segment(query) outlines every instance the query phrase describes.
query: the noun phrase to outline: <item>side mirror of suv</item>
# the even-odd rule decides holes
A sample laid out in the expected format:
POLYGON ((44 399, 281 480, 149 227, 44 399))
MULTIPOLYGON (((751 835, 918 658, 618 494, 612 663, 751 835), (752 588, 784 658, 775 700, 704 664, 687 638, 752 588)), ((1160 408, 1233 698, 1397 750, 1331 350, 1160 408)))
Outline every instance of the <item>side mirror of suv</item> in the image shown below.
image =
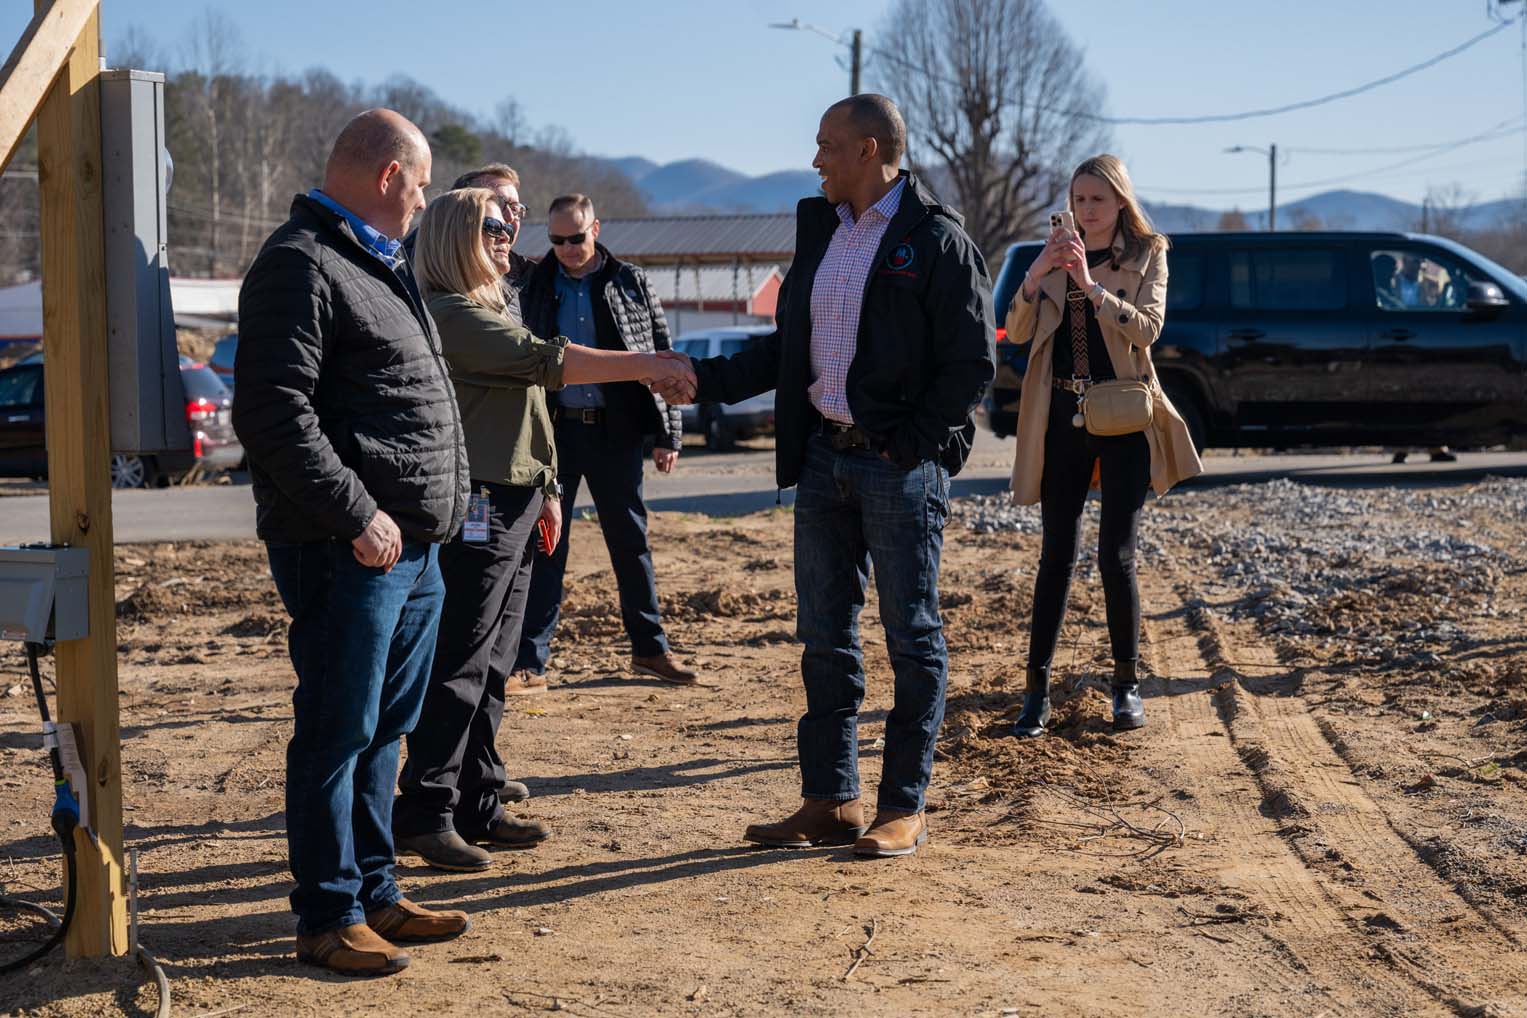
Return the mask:
POLYGON ((1508 302, 1499 286, 1493 282, 1483 281, 1471 281, 1468 288, 1467 305, 1470 310, 1478 312, 1495 312, 1507 306, 1508 302))

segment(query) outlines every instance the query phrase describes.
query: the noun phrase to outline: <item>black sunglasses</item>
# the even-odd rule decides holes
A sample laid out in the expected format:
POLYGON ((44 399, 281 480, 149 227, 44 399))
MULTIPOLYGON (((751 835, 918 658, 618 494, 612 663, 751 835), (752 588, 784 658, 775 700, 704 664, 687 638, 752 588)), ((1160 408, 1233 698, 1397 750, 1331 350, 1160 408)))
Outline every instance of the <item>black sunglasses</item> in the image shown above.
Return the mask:
POLYGON ((553 246, 560 246, 566 244, 578 245, 584 242, 587 236, 587 232, 579 232, 579 233, 568 235, 560 235, 548 233, 548 239, 553 246))
POLYGON ((482 224, 482 231, 492 237, 512 237, 512 231, 502 220, 492 217, 484 217, 482 224))

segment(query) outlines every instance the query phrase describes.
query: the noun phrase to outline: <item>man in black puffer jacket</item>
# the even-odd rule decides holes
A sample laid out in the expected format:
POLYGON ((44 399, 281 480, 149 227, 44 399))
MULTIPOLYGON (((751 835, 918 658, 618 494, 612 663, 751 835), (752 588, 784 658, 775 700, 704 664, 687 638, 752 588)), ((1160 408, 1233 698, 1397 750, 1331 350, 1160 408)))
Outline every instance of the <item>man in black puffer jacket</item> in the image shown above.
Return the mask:
POLYGON ((392 808, 401 736, 414 727, 427 685, 444 589, 437 565, 437 546, 453 537, 465 517, 469 478, 460 418, 440 342, 397 241, 423 202, 430 171, 429 147, 417 128, 395 112, 371 109, 343 129, 328 160, 323 188, 295 198, 289 220, 266 241, 242 284, 233 424, 248 454, 257 510, 257 534, 266 542, 274 583, 292 619, 289 646, 298 682, 293 698, 295 730, 287 754, 286 814, 299 959, 347 974, 394 973, 408 964, 408 955, 388 941, 435 940, 461 934, 468 926, 464 912, 428 912, 404 899, 393 877, 392 808))
MULTIPOLYGON (((575 501, 580 483, 587 481, 617 581, 623 622, 632 648, 632 671, 675 684, 693 684, 697 676, 672 658, 660 616, 643 493, 644 444, 654 439, 653 460, 660 473, 671 472, 683 443, 680 412, 640 383, 569 385, 555 394, 552 404, 562 495, 563 536, 551 555, 535 562, 516 664, 506 683, 511 693, 543 689, 551 642, 559 617, 575 501)), ((538 337, 566 336, 570 342, 603 349, 648 352, 672 349, 661 305, 640 268, 617 260, 598 240, 599 226, 591 199, 579 193, 557 197, 549 207, 548 230, 553 249, 531 270, 519 297, 523 323, 538 337)))

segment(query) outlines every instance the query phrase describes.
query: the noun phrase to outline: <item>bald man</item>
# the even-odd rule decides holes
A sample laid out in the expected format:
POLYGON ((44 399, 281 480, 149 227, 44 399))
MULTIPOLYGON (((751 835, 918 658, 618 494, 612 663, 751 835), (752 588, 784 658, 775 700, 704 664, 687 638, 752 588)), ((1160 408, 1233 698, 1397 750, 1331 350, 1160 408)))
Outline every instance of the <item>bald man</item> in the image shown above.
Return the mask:
POLYGON ((404 898, 393 877, 392 809, 401 737, 415 725, 426 690, 444 590, 437 564, 437 548, 460 529, 468 498, 468 471, 460 418, 439 339, 398 241, 423 203, 432 165, 427 141, 415 126, 392 110, 362 112, 341 131, 328 160, 323 187, 295 197, 289 219, 268 238, 247 274, 240 293, 240 335, 233 423, 249 457, 259 537, 266 542, 274 582, 291 619, 289 647, 298 682, 293 699, 295 730, 287 751, 286 815, 299 960, 348 974, 386 974, 405 968, 410 957, 393 943, 449 939, 469 928, 464 912, 429 912, 404 898))

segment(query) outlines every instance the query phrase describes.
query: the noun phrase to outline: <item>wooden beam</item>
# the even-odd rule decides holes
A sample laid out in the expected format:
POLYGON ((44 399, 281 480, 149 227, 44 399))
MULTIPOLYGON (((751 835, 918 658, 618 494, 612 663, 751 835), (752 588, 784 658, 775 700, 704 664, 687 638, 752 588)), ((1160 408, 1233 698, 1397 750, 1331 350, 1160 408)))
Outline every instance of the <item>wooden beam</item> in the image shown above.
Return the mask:
MULTIPOLYGON (((82 731, 82 753, 90 780, 90 823, 96 838, 77 832, 77 912, 64 943, 70 958, 123 954, 128 948, 123 873, 120 755, 110 468, 99 70, 99 11, 94 9, 79 31, 66 60, 37 115, 41 222, 46 421, 52 541, 89 550, 89 636, 60 643, 55 648, 59 720, 78 722, 82 731)), ((50 0, 36 0, 40 12, 50 0)))
POLYGON ((87 22, 98 11, 99 0, 53 0, 39 3, 33 19, 0 70, 0 149, 5 155, 0 161, 0 172, 7 166, 24 137, 52 83, 87 22))

